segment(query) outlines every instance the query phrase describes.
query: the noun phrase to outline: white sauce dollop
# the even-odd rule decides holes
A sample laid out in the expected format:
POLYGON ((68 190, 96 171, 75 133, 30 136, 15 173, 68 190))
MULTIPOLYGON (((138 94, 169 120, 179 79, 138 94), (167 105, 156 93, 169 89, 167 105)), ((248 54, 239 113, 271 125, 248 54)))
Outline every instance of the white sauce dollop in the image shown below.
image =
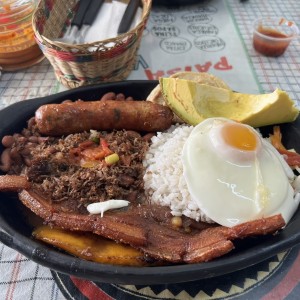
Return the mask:
POLYGON ((89 204, 87 207, 88 212, 91 214, 101 214, 101 217, 103 217, 105 211, 116 209, 128 206, 130 202, 125 200, 117 200, 111 199, 113 200, 109 200, 102 202, 98 202, 89 204))

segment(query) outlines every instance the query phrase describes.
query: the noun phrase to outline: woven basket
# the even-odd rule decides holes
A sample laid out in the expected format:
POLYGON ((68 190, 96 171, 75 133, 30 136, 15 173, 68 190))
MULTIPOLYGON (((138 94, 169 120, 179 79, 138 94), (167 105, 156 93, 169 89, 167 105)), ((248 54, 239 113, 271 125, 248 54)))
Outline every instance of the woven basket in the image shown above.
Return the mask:
POLYGON ((54 41, 63 35, 77 9, 78 4, 78 0, 41 0, 38 5, 33 17, 33 27, 36 40, 38 44, 45 56, 50 62, 54 69, 56 77, 62 84, 69 88, 73 88, 86 85, 96 84, 102 82, 107 82, 118 81, 126 79, 133 69, 136 58, 137 51, 139 47, 145 26, 150 13, 152 0, 141 0, 143 7, 142 18, 138 25, 131 30, 114 38, 108 39, 87 44, 74 45, 54 41))

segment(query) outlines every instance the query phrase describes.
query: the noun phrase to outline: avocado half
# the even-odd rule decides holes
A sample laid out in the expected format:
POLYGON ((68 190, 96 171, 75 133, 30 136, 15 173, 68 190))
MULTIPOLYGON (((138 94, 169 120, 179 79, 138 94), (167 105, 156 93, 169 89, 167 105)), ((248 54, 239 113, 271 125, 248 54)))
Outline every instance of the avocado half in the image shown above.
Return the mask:
POLYGON ((254 127, 291 122, 295 120, 299 114, 299 110, 296 106, 294 101, 290 98, 286 92, 277 88, 273 93, 256 95, 239 93, 229 90, 178 78, 160 78, 161 89, 166 103, 173 111, 177 116, 190 125, 197 125, 206 118, 217 117, 222 117, 234 120, 254 127))

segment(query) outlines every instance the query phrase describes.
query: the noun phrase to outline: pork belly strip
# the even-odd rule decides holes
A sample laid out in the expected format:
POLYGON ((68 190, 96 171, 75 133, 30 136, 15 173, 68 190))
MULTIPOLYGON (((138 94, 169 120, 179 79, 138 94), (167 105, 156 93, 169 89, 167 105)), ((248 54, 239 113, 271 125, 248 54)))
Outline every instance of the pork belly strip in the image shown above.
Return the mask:
POLYGON ((12 191, 12 192, 30 188, 30 183, 26 178, 25 176, 13 175, 2 175, 4 176, 0 176, 0 191, 7 192, 12 191))
POLYGON ((35 213, 44 219, 46 223, 70 230, 88 231, 122 243, 128 244, 135 248, 142 250, 145 254, 156 259, 176 263, 184 262, 187 263, 192 263, 208 261, 227 253, 234 248, 233 240, 250 236, 270 234, 275 232, 285 226, 285 222, 281 215, 274 216, 249 222, 230 228, 202 223, 195 229, 188 233, 178 229, 172 228, 170 220, 172 217, 168 208, 164 207, 158 207, 149 205, 145 206, 131 206, 125 210, 119 210, 105 213, 103 218, 96 215, 83 215, 59 212, 59 208, 48 202, 32 190, 24 190, 19 193, 20 200, 35 213))

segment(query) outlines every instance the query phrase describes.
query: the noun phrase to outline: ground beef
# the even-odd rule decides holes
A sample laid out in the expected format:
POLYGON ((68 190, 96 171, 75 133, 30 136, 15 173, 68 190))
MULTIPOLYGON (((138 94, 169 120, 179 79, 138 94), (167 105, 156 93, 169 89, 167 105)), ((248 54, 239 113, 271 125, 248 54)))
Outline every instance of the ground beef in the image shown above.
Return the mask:
MULTIPOLYGON (((79 147, 80 144, 90 140, 91 133, 87 132, 69 135, 63 138, 50 138, 43 141, 30 148, 30 155, 26 154, 27 165, 23 170, 36 190, 42 195, 49 200, 60 204, 61 210, 65 212, 72 212, 87 213, 86 206, 93 202, 103 201, 111 199, 122 199, 137 203, 144 201, 144 190, 143 179, 144 169, 142 163, 145 153, 148 148, 148 142, 137 132, 122 130, 124 131, 102 132, 97 134, 106 141, 111 151, 118 154, 120 158, 118 162, 112 165, 108 165, 102 160, 92 167, 82 167, 77 158, 71 155, 73 149, 79 147)), ((26 144, 22 147, 16 143, 15 148, 19 148, 26 149, 26 144)))

